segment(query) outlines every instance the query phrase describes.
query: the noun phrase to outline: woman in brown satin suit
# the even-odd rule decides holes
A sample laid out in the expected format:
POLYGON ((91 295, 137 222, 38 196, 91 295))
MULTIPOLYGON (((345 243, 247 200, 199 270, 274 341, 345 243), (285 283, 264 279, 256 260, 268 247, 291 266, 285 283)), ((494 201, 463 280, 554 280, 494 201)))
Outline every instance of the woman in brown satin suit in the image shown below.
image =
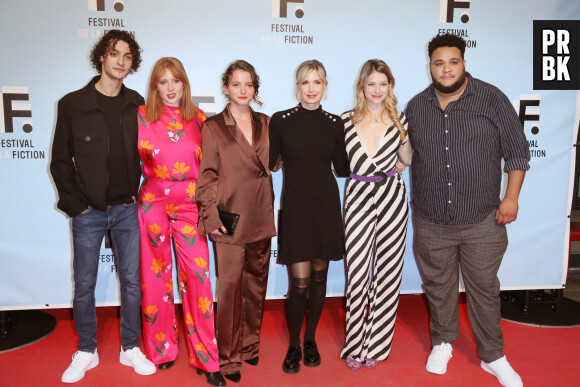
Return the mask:
POLYGON ((269 117, 250 108, 251 100, 261 105, 258 98, 259 78, 252 65, 242 60, 238 60, 230 64, 222 76, 223 92, 230 102, 221 113, 206 120, 202 128, 202 156, 196 198, 200 213, 198 229, 201 235, 209 235, 216 247, 216 261, 218 281, 216 329, 221 373, 230 380, 237 382, 241 380, 242 360, 252 365, 258 364, 259 337, 268 277, 271 239, 276 234, 273 209, 274 196, 271 175, 268 168, 269 150, 268 131, 269 117), (228 234, 219 217, 218 210, 239 214, 239 221, 233 235, 228 234))

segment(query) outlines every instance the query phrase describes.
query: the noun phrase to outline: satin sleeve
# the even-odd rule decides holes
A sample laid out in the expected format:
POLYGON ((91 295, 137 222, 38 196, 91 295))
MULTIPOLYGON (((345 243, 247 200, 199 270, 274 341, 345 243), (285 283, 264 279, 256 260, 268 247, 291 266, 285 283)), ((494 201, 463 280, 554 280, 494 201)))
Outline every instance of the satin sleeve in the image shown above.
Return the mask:
POLYGON ((220 155, 219 148, 215 140, 214 129, 204 122, 201 132, 202 138, 202 155, 197 183, 196 196, 196 200, 199 212, 199 219, 198 230, 201 235, 207 235, 223 226, 218 214, 217 205, 217 194, 220 175, 220 155))
POLYGON ((279 113, 275 113, 271 118, 268 126, 269 142, 270 146, 269 151, 269 161, 268 166, 269 170, 276 172, 282 167, 281 149, 280 126, 281 122, 279 113))

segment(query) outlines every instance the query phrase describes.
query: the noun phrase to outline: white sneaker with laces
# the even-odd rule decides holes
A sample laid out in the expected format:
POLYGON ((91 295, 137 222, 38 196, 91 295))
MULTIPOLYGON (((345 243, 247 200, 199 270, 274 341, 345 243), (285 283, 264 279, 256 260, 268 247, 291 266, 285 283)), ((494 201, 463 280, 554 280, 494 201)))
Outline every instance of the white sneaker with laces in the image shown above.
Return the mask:
POLYGON ((481 367, 486 371, 497 377, 498 381, 504 386, 509 387, 523 387, 523 383, 520 377, 510 365, 507 360, 505 356, 504 356, 494 361, 489 363, 481 362, 481 367))
POLYGON ((120 356, 119 360, 121 364, 128 366, 132 366, 137 374, 144 375, 153 375, 156 371, 156 366, 149 360, 146 357, 140 350, 138 346, 125 351, 121 347, 120 356))
POLYGON ((99 358, 96 349, 94 353, 78 351, 72 356, 72 361, 66 371, 62 374, 61 381, 64 383, 74 383, 81 380, 85 376, 85 372, 95 367, 99 364, 99 358))
POLYGON ((442 344, 433 346, 432 350, 428 358, 426 366, 426 370, 431 373, 442 375, 446 373, 448 361, 452 358, 452 345, 448 343, 440 343, 442 344))

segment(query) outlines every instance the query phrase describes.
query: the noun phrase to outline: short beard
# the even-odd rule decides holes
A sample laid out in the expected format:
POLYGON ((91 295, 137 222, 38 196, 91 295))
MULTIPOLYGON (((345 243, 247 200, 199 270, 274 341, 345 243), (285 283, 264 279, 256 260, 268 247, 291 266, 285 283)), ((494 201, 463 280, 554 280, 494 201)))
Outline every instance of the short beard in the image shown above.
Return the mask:
POLYGON ((452 84, 448 86, 445 86, 439 82, 432 78, 433 84, 436 89, 440 92, 446 94, 453 93, 457 91, 462 87, 464 83, 466 78, 466 74, 464 70, 461 75, 457 80, 457 81, 452 84))

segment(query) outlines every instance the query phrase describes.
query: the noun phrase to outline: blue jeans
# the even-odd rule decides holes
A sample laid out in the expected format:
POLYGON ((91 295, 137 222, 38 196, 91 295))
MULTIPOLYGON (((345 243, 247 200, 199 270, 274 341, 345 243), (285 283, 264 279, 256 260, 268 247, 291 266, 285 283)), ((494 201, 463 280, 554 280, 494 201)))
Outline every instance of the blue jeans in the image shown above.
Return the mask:
POLYGON ((97 280, 100 250, 103 239, 109 229, 110 235, 117 266, 120 285, 121 301, 121 343, 124 350, 138 346, 138 338, 141 326, 140 315, 140 302, 141 298, 140 277, 139 225, 136 204, 109 205, 105 212, 90 207, 88 211, 72 218, 73 243, 74 255, 73 261, 74 279, 74 292, 73 309, 76 333, 80 336, 77 349, 88 352, 94 352, 97 346, 96 334, 97 328, 95 301, 95 289, 97 280))

